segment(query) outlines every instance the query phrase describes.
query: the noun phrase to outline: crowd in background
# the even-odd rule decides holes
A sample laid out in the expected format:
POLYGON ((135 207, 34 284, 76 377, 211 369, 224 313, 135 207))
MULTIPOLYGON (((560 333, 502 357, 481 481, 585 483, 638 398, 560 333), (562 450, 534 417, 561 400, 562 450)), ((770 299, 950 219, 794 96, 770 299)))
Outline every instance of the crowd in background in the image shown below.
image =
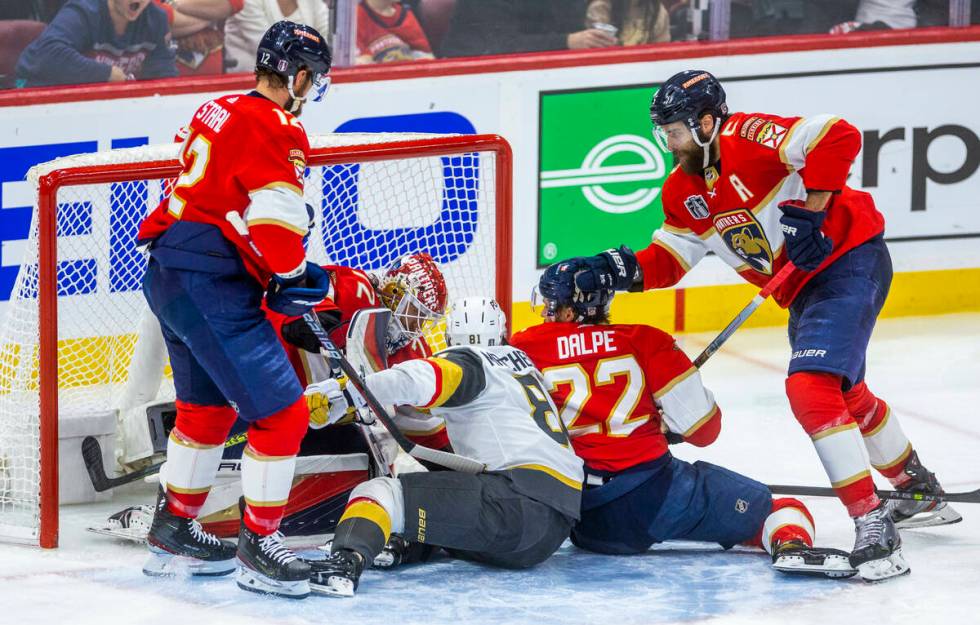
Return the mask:
MULTIPOLYGON (((308 24, 329 37, 334 31, 337 2, 357 2, 355 46, 351 61, 358 64, 552 50, 617 47, 703 38, 707 34, 708 2, 687 0, 339 0, 0 0, 0 88, 107 82, 253 71, 258 40, 271 24, 282 19, 308 24)), ((949 0, 731 0, 730 37, 823 33, 842 34, 860 30, 899 29, 949 24, 949 0)), ((980 23, 980 0, 972 0, 972 22, 980 23)))

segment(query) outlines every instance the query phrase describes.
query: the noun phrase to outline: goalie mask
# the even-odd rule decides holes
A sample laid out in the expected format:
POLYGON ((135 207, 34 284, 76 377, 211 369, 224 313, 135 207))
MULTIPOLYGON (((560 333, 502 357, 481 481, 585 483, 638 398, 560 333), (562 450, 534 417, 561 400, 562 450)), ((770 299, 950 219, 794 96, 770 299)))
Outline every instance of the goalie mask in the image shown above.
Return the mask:
POLYGON ((465 345, 496 346, 503 345, 506 334, 506 317, 500 307, 494 299, 483 297, 469 297, 454 301, 450 311, 447 316, 446 331, 447 342, 450 346, 465 345))
POLYGON ((379 281, 379 289, 382 302, 393 314, 388 334, 389 350, 394 351, 422 336, 426 324, 444 314, 447 300, 447 291, 444 276, 428 252, 401 256, 384 272, 379 281))

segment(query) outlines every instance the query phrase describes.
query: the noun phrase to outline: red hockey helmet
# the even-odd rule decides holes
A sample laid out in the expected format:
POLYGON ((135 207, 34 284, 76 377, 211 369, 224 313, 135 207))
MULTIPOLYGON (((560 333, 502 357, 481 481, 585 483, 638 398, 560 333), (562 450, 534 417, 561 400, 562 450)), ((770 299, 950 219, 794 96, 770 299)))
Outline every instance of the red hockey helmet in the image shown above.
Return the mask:
POLYGON ((380 279, 379 289, 382 303, 393 312, 393 320, 400 335, 395 342, 406 343, 421 336, 426 322, 437 318, 444 314, 447 301, 447 290, 444 276, 435 262, 429 254, 425 252, 401 256, 387 269, 380 279))

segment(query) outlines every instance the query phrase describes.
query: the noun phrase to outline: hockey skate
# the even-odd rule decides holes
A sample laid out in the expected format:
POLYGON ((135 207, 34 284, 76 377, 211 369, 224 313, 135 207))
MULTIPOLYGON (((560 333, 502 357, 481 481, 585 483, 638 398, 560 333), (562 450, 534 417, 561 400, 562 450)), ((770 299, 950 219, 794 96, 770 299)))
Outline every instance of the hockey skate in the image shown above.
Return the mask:
POLYGON ((773 567, 780 572, 791 574, 799 574, 837 578, 848 578, 856 575, 858 571, 850 565, 848 552, 836 549, 811 547, 799 541, 788 541, 778 545, 772 553, 773 567))
POLYGON ((901 555, 901 538, 891 518, 887 505, 883 502, 864 515, 855 518, 856 542, 849 559, 850 565, 858 571, 864 581, 875 582, 910 573, 910 567, 901 555))
POLYGON ((110 516, 100 527, 88 527, 87 530, 94 533, 139 543, 145 542, 150 527, 154 516, 154 507, 146 504, 128 507, 110 516))
MULTIPOLYGON (((427 561, 433 552, 433 546, 419 543, 410 542, 400 535, 392 534, 381 552, 373 560, 372 567, 383 571, 393 569, 401 565, 427 561)), ((316 548, 328 554, 332 552, 333 539, 316 548)))
POLYGON ((283 544, 284 536, 279 531, 267 536, 260 535, 247 528, 243 523, 240 530, 238 546, 238 554, 239 567, 237 575, 238 586, 248 591, 294 599, 306 598, 310 593, 310 566, 283 544))
POLYGON ((365 564, 363 555, 348 549, 341 549, 324 560, 310 562, 312 573, 310 580, 310 587, 313 592, 330 596, 347 597, 353 597, 365 564))
MULTIPOLYGON (((912 499, 894 499, 887 502, 891 518, 897 528, 904 529, 929 527, 956 523, 962 520, 962 516, 944 501, 940 500, 925 501, 912 499)), ((911 479, 896 490, 934 495, 943 495, 943 490, 936 477, 921 464, 915 451, 913 451, 905 467, 904 471, 911 479)))
POLYGON ((196 520, 175 515, 168 509, 166 495, 160 487, 153 518, 146 540, 150 553, 143 567, 143 573, 149 576, 172 576, 184 571, 195 576, 218 576, 230 574, 235 570, 235 547, 222 541, 212 534, 206 532, 196 520))

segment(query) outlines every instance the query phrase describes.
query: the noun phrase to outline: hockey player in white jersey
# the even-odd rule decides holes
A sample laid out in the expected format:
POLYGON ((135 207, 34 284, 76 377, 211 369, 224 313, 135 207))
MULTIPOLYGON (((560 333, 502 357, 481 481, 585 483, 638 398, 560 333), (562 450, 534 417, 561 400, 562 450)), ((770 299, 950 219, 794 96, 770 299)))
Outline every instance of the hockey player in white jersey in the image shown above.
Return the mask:
MULTIPOLYGON (((428 358, 411 360, 365 377, 365 384, 383 405, 411 405, 444 419, 453 450, 483 463, 487 469, 478 475, 449 471, 400 474, 398 478, 379 477, 358 485, 352 493, 334 536, 330 558, 314 563, 310 589, 327 595, 352 596, 365 565, 372 562, 393 532, 419 543, 446 548, 455 556, 505 568, 526 568, 544 561, 562 545, 579 514, 583 477, 582 462, 570 449, 567 435, 538 370, 522 351, 503 344, 507 321, 496 302, 488 298, 467 298, 455 304, 447 319, 447 341, 451 347, 428 358)), ((306 391, 336 398, 337 381, 331 380, 312 386, 306 391)), ((349 386, 350 401, 359 407, 364 400, 349 386)))

